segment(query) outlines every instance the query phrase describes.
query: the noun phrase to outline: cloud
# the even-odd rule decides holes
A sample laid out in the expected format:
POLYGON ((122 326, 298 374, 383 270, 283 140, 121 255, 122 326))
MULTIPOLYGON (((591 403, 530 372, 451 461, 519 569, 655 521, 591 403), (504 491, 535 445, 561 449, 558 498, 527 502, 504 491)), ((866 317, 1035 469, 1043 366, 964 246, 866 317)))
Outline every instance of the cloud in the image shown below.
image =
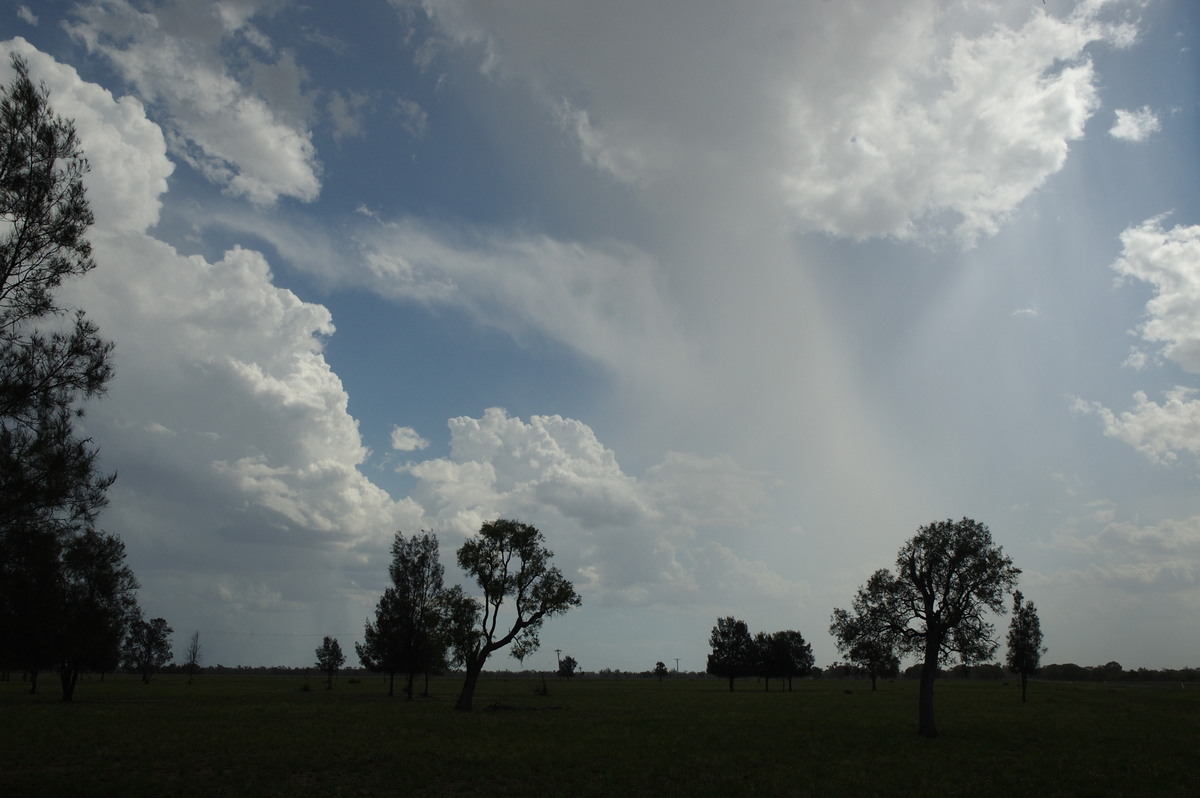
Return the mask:
POLYGON ((172 152, 229 193, 268 206, 284 196, 311 202, 320 193, 319 167, 310 131, 301 123, 305 110, 299 87, 305 77, 287 53, 271 64, 248 60, 253 51, 270 55, 271 44, 249 21, 256 13, 272 11, 274 4, 259 2, 204 4, 170 2, 155 4, 143 12, 124 0, 84 3, 76 7, 77 20, 66 27, 91 52, 104 56, 147 103, 162 110, 172 152), (225 59, 232 51, 247 59, 242 71, 258 78, 254 86, 239 79, 225 59))
POLYGON ((98 227, 129 232, 143 231, 157 222, 161 206, 160 196, 167 190, 167 180, 175 167, 165 156, 165 144, 161 129, 146 118, 142 104, 132 97, 114 98, 110 92, 94 84, 83 82, 73 67, 56 62, 20 37, 0 44, 4 57, 0 70, 6 83, 11 75, 7 54, 14 52, 27 59, 33 78, 48 88, 52 108, 62 117, 73 120, 81 138, 86 130, 83 148, 91 169, 87 177, 88 196, 98 227))
POLYGON ((518 517, 540 526, 567 572, 573 573, 582 592, 607 604, 673 605, 699 601, 721 603, 739 597, 748 601, 797 600, 803 590, 769 566, 735 554, 737 541, 754 527, 766 498, 760 477, 743 471, 730 461, 673 454, 639 479, 623 473, 610 449, 602 445, 587 424, 559 416, 532 416, 527 423, 493 407, 480 418, 462 417, 450 420, 451 455, 408 465, 405 469, 419 480, 411 495, 427 511, 426 522, 440 532, 469 536, 485 521, 497 517, 518 517))
POLYGON ((428 448, 430 442, 423 438, 413 429, 409 427, 394 426, 391 435, 391 445, 394 450, 401 451, 409 451, 422 450, 428 448))
POLYGON ((1140 109, 1132 111, 1121 109, 1115 110, 1115 122, 1108 132, 1112 137, 1123 140, 1135 142, 1145 141, 1152 134, 1161 130, 1161 123, 1158 117, 1147 105, 1140 109))
MULTIPOLYGON (((359 470, 367 454, 342 383, 323 356, 324 340, 335 332, 329 310, 276 285, 264 255, 236 246, 214 261, 184 254, 144 232, 154 223, 171 168, 164 137, 135 100, 114 97, 17 39, 3 46, 27 56, 33 76, 47 85, 54 110, 74 119, 81 145, 95 168, 84 178, 97 220, 89 234, 98 268, 61 288, 64 303, 81 306, 115 345, 115 375, 104 398, 92 403, 81 423, 100 448, 103 466, 119 472, 102 524, 122 534, 147 595, 165 617, 193 616, 205 596, 218 599, 217 609, 206 609, 211 625, 232 629, 251 621, 238 612, 278 613, 306 602, 323 602, 312 623, 343 625, 353 605, 328 601, 354 592, 357 577, 372 555, 384 550, 392 530, 420 528, 422 511, 411 499, 394 500, 359 470)), ((259 641, 254 656, 273 662, 268 641, 259 641)))
POLYGON ((39 18, 32 12, 28 6, 22 5, 17 8, 17 16, 23 21, 32 26, 35 26, 39 24, 39 18))
MULTIPOLYGON (((1154 287, 1155 295, 1146 303, 1146 318, 1136 331, 1145 342, 1162 345, 1157 354, 1193 374, 1200 374, 1200 226, 1177 226, 1168 231, 1162 228, 1162 217, 1156 217, 1121 233, 1122 253, 1112 267, 1122 277, 1148 283, 1154 287)), ((1076 401, 1075 410, 1098 415, 1106 435, 1123 441, 1156 462, 1167 463, 1176 461, 1179 451, 1200 455, 1200 403, 1193 388, 1177 386, 1167 392, 1162 404, 1152 401, 1143 390, 1135 393, 1135 409, 1118 414, 1095 402, 1076 401)), ((1144 352, 1136 350, 1125 362, 1136 367, 1145 367, 1151 358, 1144 352)))
POLYGON ((447 0, 423 3, 449 43, 479 48, 482 70, 493 78, 523 81, 576 143, 583 160, 620 181, 644 188, 703 179, 711 187, 736 186, 786 207, 797 227, 852 238, 953 236, 965 246, 994 233, 1007 216, 1065 162, 1069 143, 1083 136, 1084 124, 1099 104, 1088 46, 1100 42, 1122 47, 1132 41, 1132 27, 1100 21, 1105 3, 1084 3, 1063 19, 1042 11, 988 6, 966 14, 952 4, 927 2, 875 5, 867 15, 855 3, 766 4, 616 2, 583 6, 535 0, 494 5, 447 0))

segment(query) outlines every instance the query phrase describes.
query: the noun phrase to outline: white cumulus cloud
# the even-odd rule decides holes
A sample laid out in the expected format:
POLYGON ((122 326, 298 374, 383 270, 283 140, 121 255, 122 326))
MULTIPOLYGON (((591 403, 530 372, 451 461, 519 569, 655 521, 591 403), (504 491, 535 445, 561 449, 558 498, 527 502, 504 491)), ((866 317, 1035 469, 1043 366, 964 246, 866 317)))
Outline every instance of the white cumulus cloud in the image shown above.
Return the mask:
POLYGON ((768 565, 736 554, 738 540, 752 529, 767 497, 760 479, 728 461, 673 454, 639 479, 624 473, 611 450, 604 446, 585 423, 560 416, 533 416, 526 422, 493 407, 480 418, 462 417, 450 420, 451 455, 408 465, 407 470, 419 480, 411 496, 421 504, 431 528, 468 537, 485 521, 498 517, 517 517, 539 526, 546 533, 564 567, 584 594, 612 604, 681 604, 700 600, 721 603, 737 597, 747 601, 797 600, 803 590, 768 565))
POLYGON ((525 81, 577 144, 583 159, 619 180, 641 186, 701 181, 787 206, 797 226, 852 238, 954 235, 964 246, 994 233, 1005 218, 1065 162, 1069 143, 1083 136, 1084 124, 1098 106, 1094 72, 1086 49, 1095 42, 1126 46, 1134 35, 1131 26, 1100 21, 1106 3, 1084 2, 1063 18, 1041 8, 982 5, 967 13, 951 2, 871 3, 869 13, 858 3, 612 2, 580 5, 537 0, 488 5, 457 0, 431 0, 423 4, 449 41, 480 47, 486 74, 525 81))
POLYGON ((1161 123, 1158 117, 1147 105, 1137 110, 1131 110, 1119 109, 1115 111, 1115 122, 1108 132, 1113 138, 1136 142, 1144 141, 1152 134, 1161 130, 1161 123))
POLYGON ((284 196, 311 202, 320 192, 319 166, 310 131, 302 124, 298 107, 288 113, 280 95, 295 96, 303 76, 287 54, 273 64, 254 63, 244 71, 260 75, 258 87, 240 80, 225 59, 228 52, 269 51, 269 42, 247 21, 270 3, 210 4, 167 2, 139 8, 124 0, 79 4, 76 19, 67 29, 91 51, 105 57, 146 103, 163 109, 172 152, 231 194, 269 205, 284 196))
MULTIPOLYGON (((1159 216, 1122 232, 1123 251, 1112 267, 1122 277, 1150 284, 1156 293, 1146 304, 1146 317, 1136 330, 1145 342, 1160 345, 1158 354, 1192 374, 1200 374, 1200 225, 1180 226, 1165 231, 1159 216)), ((1133 410, 1116 413, 1095 402, 1076 402, 1076 409, 1094 413, 1101 419, 1105 434, 1125 442, 1155 461, 1170 462, 1176 460, 1178 451, 1200 454, 1200 402, 1193 388, 1177 386, 1167 393, 1162 403, 1155 402, 1143 391, 1136 392, 1133 410)), ((1143 367, 1151 359, 1146 353, 1136 350, 1125 363, 1143 367)))
POLYGON ((429 447, 429 442, 418 434, 415 430, 409 427, 394 426, 391 433, 391 445, 394 450, 401 451, 409 451, 422 450, 429 447))

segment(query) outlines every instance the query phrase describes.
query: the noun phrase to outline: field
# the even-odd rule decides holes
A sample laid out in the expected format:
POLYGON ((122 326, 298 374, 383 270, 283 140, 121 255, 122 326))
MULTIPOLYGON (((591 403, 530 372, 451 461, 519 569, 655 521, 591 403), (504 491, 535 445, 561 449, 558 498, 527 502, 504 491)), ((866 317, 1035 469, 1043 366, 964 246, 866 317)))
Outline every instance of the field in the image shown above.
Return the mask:
POLYGON ((0 683, 0 795, 342 796, 397 795, 677 795, 1200 796, 1200 689, 1163 686, 1031 683, 1029 704, 1020 704, 1018 686, 995 682, 939 681, 936 693, 939 739, 916 737, 916 682, 881 683, 876 694, 865 681, 798 681, 794 693, 769 692, 749 679, 731 694, 720 680, 548 680, 549 696, 534 695, 535 680, 483 678, 472 714, 453 712, 458 680, 434 680, 429 699, 387 699, 384 681, 376 676, 353 683, 341 677, 328 692, 318 678, 202 675, 191 686, 180 676, 161 676, 147 687, 128 675, 81 682, 74 704, 60 703, 53 678, 43 677, 40 696, 29 696, 22 681, 0 683))

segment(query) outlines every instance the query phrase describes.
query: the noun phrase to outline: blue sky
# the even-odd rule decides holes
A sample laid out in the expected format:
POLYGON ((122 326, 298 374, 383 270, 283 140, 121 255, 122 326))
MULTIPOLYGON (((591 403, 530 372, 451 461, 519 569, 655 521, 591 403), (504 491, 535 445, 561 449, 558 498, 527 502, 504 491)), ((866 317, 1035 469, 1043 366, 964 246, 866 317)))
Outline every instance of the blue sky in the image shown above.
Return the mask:
POLYGON ((116 378, 85 424, 119 478, 102 524, 125 538, 147 613, 167 618, 181 639, 199 629, 211 664, 308 664, 323 635, 355 640, 386 582, 387 548, 395 530, 437 532, 451 582, 455 548, 485 520, 504 515, 539 525, 585 606, 548 624, 530 667, 549 667, 558 647, 589 668, 651 669, 657 659, 701 670, 715 618, 735 614, 755 630, 800 629, 822 665, 836 660, 828 617, 925 522, 966 515, 986 523, 1023 572, 1021 590, 1039 606, 1051 661, 1155 667, 1194 665, 1200 590, 1200 509, 1195 498, 1200 434, 1200 205, 1197 201, 1197 21, 1190 3, 1121 0, 954 2, 617 2, 394 0, 344 6, 283 0, 2 3, 2 47, 25 55, 59 112, 74 119, 89 159, 97 270, 64 290, 117 344, 116 378))

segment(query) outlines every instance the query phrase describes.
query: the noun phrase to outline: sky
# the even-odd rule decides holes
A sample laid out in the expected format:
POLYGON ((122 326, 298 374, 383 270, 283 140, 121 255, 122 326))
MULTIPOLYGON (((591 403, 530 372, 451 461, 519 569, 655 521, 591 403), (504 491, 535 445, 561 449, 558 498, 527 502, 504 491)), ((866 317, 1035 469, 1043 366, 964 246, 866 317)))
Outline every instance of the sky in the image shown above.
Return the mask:
POLYGON ((1200 200, 1199 7, 1169 0, 789 0, 611 0, 362 0, 352 8, 322 0, 0 0, 0 50, 24 56, 58 113, 73 119, 88 160, 96 269, 61 290, 115 343, 115 378, 81 423, 118 477, 99 525, 125 540, 145 612, 173 626, 177 651, 198 630, 207 665, 310 665, 325 634, 350 653, 384 588, 393 534, 437 533, 449 583, 466 583, 453 552, 488 519, 511 517, 538 526, 584 605, 545 624, 541 649, 521 663, 498 653, 488 667, 551 669, 558 649, 588 670, 703 669, 715 619, 733 614, 756 631, 800 630, 821 666, 838 660, 828 618, 925 523, 967 517, 983 522, 1021 571, 1019 589, 1038 606, 1050 661, 1157 668, 1200 665, 1200 200))

